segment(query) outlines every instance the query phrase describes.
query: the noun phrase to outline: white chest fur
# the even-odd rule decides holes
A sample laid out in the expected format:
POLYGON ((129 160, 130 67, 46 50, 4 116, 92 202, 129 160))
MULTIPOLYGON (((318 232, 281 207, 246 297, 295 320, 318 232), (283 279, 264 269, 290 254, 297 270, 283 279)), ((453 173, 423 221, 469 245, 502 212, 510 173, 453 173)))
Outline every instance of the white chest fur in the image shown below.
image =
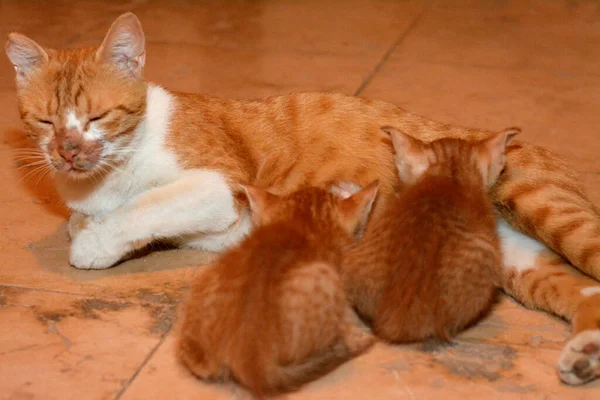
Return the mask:
POLYGON ((168 132, 170 119, 173 111, 176 106, 176 99, 168 92, 158 86, 149 86, 147 98, 147 114, 134 133, 135 137, 131 146, 135 151, 129 160, 100 181, 65 181, 57 180, 57 186, 61 195, 69 207, 79 212, 89 215, 100 215, 108 213, 116 209, 135 196, 149 189, 167 184, 174 181, 180 177, 183 171, 177 164, 175 156, 165 146, 165 138, 168 132))

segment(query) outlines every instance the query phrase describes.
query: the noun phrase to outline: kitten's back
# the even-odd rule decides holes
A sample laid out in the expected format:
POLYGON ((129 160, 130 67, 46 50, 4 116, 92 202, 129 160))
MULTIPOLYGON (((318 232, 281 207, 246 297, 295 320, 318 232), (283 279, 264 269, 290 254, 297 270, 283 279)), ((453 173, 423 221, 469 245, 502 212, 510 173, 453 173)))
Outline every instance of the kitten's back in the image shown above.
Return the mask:
POLYGON ((349 317, 352 312, 346 300, 338 270, 342 249, 352 241, 351 236, 361 222, 364 208, 369 208, 376 191, 376 186, 361 200, 359 196, 334 202, 333 195, 319 189, 307 189, 282 199, 260 190, 249 196, 254 220, 259 226, 238 247, 222 255, 216 263, 201 275, 195 283, 184 313, 178 356, 194 374, 204 379, 234 379, 261 396, 290 391, 326 373, 352 357, 365 351, 373 342, 372 336, 361 331, 349 317))
MULTIPOLYGON (((474 321, 487 310, 493 301, 501 267, 501 258, 492 205, 487 196, 487 186, 493 184, 502 168, 506 138, 497 138, 475 144, 453 139, 444 139, 428 144, 420 142, 398 132, 392 132, 399 175, 407 188, 396 198, 387 198, 385 211, 374 219, 363 240, 353 252, 350 267, 357 271, 356 265, 367 266, 369 257, 374 255, 372 248, 377 248, 382 255, 376 257, 375 268, 382 268, 386 274, 377 273, 379 281, 372 280, 359 291, 354 291, 354 299, 363 313, 372 316, 375 334, 391 342, 409 342, 434 336, 446 340, 474 321), (365 301, 365 295, 370 295, 375 300, 365 301)), ((362 285, 356 280, 350 282, 356 286, 362 285)))

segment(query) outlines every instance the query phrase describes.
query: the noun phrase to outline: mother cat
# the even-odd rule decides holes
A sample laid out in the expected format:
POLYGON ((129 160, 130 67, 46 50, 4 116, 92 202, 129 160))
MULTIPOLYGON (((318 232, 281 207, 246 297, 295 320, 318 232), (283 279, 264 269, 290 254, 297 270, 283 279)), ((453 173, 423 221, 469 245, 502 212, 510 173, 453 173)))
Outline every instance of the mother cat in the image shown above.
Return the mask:
MULTIPOLYGON (((69 225, 73 240, 69 262, 78 269, 110 268, 130 252, 159 238, 176 239, 181 245, 215 252, 237 243, 251 228, 244 197, 238 192, 238 183, 252 183, 276 193, 286 193, 307 185, 326 186, 338 180, 353 181, 363 185, 379 178, 383 195, 392 194, 398 184, 390 139, 380 132, 381 125, 391 125, 425 141, 446 137, 481 139, 491 132, 441 124, 409 113, 391 104, 334 94, 311 93, 286 95, 253 101, 226 100, 199 95, 170 92, 144 81, 145 43, 141 24, 135 15, 128 12, 114 22, 99 48, 68 50, 43 49, 31 39, 16 33, 10 33, 5 51, 15 68, 19 108, 27 132, 54 170, 57 187, 67 205, 74 211, 69 225)), ((600 278, 600 219, 596 209, 585 196, 572 169, 549 151, 521 142, 515 142, 507 149, 507 167, 490 195, 504 221, 499 228, 503 241, 506 291, 527 306, 543 309, 573 321, 573 336, 561 354, 558 367, 561 378, 567 383, 579 384, 600 376, 600 286, 593 280, 574 272, 572 265, 596 279, 600 278)))

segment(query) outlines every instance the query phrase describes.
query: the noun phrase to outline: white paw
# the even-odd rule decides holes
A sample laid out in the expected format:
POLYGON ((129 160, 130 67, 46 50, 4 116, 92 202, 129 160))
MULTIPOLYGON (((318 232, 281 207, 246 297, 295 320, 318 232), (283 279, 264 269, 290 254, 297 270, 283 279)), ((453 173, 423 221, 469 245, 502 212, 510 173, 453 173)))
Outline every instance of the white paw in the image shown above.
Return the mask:
POLYGON ((566 345, 559 358, 558 367, 559 376, 562 381, 568 384, 575 385, 579 385, 594 379, 600 377, 600 330, 586 330, 575 335, 566 345))
POLYGON ((133 249, 122 240, 123 235, 104 221, 93 220, 89 220, 84 228, 76 234, 72 241, 69 261, 72 266, 79 269, 105 269, 114 265, 133 249))

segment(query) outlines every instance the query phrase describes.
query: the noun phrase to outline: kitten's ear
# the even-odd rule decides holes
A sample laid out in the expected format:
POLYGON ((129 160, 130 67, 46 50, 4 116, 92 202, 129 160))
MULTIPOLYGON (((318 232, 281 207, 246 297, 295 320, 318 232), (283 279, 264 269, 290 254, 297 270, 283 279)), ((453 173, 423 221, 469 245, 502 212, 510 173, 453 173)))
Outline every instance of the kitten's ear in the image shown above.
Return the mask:
POLYGON ((349 181, 339 181, 329 187, 329 192, 341 198, 341 199, 345 199, 355 194, 361 190, 361 186, 353 182, 349 181))
POLYGON ((6 54, 13 65, 17 74, 17 80, 23 79, 32 71, 38 68, 48 61, 48 56, 44 49, 31 39, 24 35, 17 33, 10 33, 5 47, 6 54))
POLYGON ((360 191, 344 199, 339 200, 338 206, 340 217, 340 222, 345 230, 356 239, 361 237, 365 228, 374 202, 379 188, 379 181, 374 181, 360 191))
POLYGON ((122 70, 131 74, 137 78, 143 77, 143 67, 145 63, 145 39, 141 23, 135 14, 130 12, 121 15, 112 24, 101 45, 96 54, 97 61, 112 63, 122 70))
POLYGON ((387 126, 383 126, 382 131, 390 135, 392 140, 395 152, 395 161, 398 171, 399 177, 402 182, 409 184, 416 182, 428 168, 431 162, 430 154, 425 147, 424 143, 404 133, 393 127, 387 126))
POLYGON ((488 168, 481 168, 484 181, 489 187, 493 186, 504 168, 506 163, 506 147, 511 143, 515 136, 522 131, 518 128, 508 128, 491 136, 491 137, 482 142, 482 150, 487 156, 489 164, 488 168))
POLYGON ((249 185, 242 185, 246 193, 249 202, 252 219, 255 224, 260 224, 264 222, 265 218, 265 212, 278 198, 277 196, 270 193, 265 190, 257 188, 253 186, 249 185))

